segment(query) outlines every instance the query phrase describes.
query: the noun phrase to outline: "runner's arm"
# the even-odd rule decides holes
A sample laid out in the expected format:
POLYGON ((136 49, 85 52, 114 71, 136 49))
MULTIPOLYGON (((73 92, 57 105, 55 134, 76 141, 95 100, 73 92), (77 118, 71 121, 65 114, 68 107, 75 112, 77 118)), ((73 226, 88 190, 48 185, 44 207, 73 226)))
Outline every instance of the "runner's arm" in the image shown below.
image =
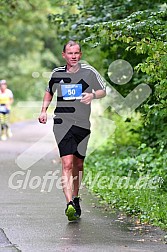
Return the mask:
POLYGON ((98 99, 102 98, 106 96, 106 92, 103 88, 103 90, 97 90, 93 92, 93 99, 98 99))
POLYGON ((46 91, 44 96, 43 103, 41 111, 41 113, 38 119, 40 123, 41 123, 45 124, 47 121, 47 110, 52 100, 53 96, 54 95, 52 95, 47 91, 46 91))
POLYGON ((95 91, 91 92, 93 93, 88 93, 84 92, 83 95, 83 99, 82 97, 81 102, 86 104, 90 104, 93 99, 98 99, 102 98, 106 96, 106 91, 104 90, 97 90, 95 91))

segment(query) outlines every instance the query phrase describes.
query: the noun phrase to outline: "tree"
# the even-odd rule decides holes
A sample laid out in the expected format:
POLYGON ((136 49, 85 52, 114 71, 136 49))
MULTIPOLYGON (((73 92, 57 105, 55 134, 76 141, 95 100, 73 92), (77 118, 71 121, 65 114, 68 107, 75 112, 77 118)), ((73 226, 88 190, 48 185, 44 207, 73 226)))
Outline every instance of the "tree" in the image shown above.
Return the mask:
POLYGON ((47 82, 47 78, 43 78, 42 74, 51 70, 56 63, 59 63, 59 58, 55 57, 55 46, 56 42, 54 29, 49 25, 47 16, 52 9, 52 7, 49 1, 45 1, 41 2, 40 0, 28 1, 23 0, 7 1, 3 0, 1 3, 0 9, 1 13, 0 21, 0 26, 2 37, 0 53, 1 60, 0 73, 1 79, 7 79, 9 86, 12 90, 14 92, 15 100, 40 99, 43 94, 47 82), (37 72, 36 77, 39 75, 39 78, 34 78, 33 72, 37 72))

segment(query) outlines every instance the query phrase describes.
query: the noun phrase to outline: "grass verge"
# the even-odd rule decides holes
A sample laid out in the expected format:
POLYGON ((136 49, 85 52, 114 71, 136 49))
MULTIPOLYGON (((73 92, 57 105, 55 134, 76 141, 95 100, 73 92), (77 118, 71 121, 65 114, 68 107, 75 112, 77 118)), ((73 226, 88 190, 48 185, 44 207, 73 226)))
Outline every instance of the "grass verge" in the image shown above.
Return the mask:
MULTIPOLYGON (((84 182, 88 189, 100 197, 100 201, 105 204, 107 203, 110 208, 122 211, 128 215, 137 217, 139 223, 153 224, 167 231, 167 196, 165 174, 163 169, 158 169, 158 164, 166 166, 166 154, 147 160, 142 161, 141 156, 144 153, 140 153, 135 158, 129 156, 127 157, 112 155, 104 151, 95 151, 97 152, 87 157, 85 164, 85 169, 84 182), (153 168, 156 164, 156 172, 153 168)), ((148 157, 149 153, 147 153, 148 157)))

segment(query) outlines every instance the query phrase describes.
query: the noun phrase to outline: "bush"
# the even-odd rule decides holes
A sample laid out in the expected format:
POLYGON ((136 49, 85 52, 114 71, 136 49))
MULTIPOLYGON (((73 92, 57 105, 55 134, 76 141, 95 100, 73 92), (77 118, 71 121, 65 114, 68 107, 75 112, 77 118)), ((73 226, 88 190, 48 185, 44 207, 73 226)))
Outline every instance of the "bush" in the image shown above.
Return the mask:
POLYGON ((121 125, 121 127, 116 127, 116 129, 113 136, 109 138, 107 142, 92 154, 86 158, 85 167, 84 183, 85 183, 89 190, 95 193, 101 198, 101 202, 106 203, 112 208, 118 209, 129 215, 137 216, 141 223, 151 223, 167 230, 167 190, 166 192, 167 184, 167 154, 163 148, 158 150, 154 147, 147 146, 146 144, 140 142, 140 134, 137 133, 133 139, 134 131, 139 130, 141 128, 141 123, 137 123, 134 119, 124 122, 120 119, 117 118, 116 126, 121 125), (123 137, 121 133, 123 129, 127 129, 123 133, 123 137), (122 142, 122 138, 126 140, 122 142))

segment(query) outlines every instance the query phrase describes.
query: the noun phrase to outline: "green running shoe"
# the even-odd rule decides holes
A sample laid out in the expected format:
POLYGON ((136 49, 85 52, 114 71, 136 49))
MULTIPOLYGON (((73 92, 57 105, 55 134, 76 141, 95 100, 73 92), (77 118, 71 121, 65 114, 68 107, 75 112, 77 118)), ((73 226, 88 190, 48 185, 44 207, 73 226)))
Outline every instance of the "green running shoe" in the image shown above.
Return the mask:
POLYGON ((78 219, 78 214, 77 216, 76 211, 74 205, 72 201, 70 201, 67 205, 67 207, 65 211, 66 216, 67 216, 69 221, 73 221, 78 219))

